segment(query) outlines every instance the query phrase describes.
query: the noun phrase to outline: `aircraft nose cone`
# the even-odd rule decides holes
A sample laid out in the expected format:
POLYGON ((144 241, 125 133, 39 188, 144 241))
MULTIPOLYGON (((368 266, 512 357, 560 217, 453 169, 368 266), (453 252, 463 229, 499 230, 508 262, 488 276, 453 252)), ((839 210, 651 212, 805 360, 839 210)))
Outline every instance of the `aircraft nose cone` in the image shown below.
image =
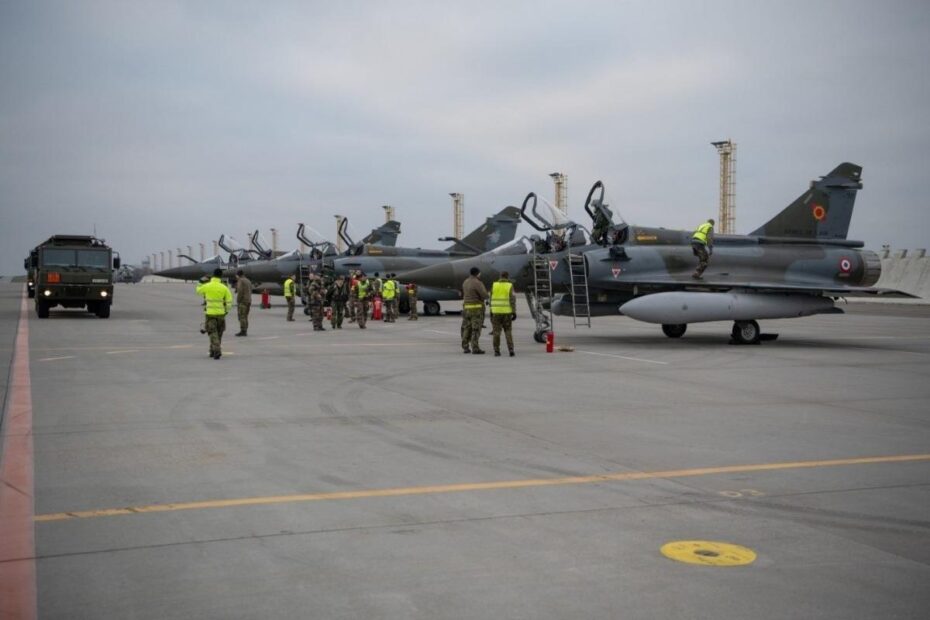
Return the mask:
POLYGON ((203 270, 200 266, 193 265, 170 268, 157 272, 154 275, 162 277, 181 280, 198 280, 203 274, 203 270))

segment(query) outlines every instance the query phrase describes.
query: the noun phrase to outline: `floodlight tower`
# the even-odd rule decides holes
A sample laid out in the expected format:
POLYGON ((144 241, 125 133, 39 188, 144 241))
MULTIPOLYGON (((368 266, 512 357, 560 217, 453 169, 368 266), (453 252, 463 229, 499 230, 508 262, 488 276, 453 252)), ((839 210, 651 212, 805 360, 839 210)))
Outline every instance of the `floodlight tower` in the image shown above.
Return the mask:
POLYGON ((182 262, 182 251, 181 247, 176 249, 177 253, 176 255, 177 257, 177 262, 179 267, 181 266, 182 262))
POLYGON ((453 200, 453 224, 454 226, 453 235, 456 239, 460 239, 463 237, 464 229, 464 195, 460 193, 449 193, 453 200))
POLYGON ((219 248, 217 239, 212 241, 213 252, 213 256, 215 256, 219 255, 219 248))
POLYGON ((553 180, 555 185, 555 207, 564 214, 568 215, 567 184, 567 175, 558 172, 554 172, 549 175, 553 180))
POLYGON ((165 270, 165 255, 164 251, 160 251, 160 259, 159 263, 160 269, 158 270, 162 271, 165 270))
POLYGON ((335 215, 336 223, 336 228, 337 232, 336 237, 336 246, 337 252, 342 253, 345 249, 343 241, 339 234, 339 230, 341 229, 343 221, 345 220, 345 217, 340 215, 335 215))
POLYGON ((725 234, 735 234, 735 184, 736 152, 737 144, 730 139, 710 143, 717 149, 720 158, 719 187, 720 198, 719 207, 718 232, 725 234))
POLYGON ((200 260, 202 263, 205 259, 205 244, 201 242, 202 243, 199 243, 200 256, 200 260))
POLYGON ((276 228, 270 228, 272 239, 272 251, 273 255, 277 255, 278 243, 278 232, 276 228))
POLYGON ((173 251, 169 250, 167 251, 168 257, 168 264, 169 268, 173 268, 174 266, 173 261, 172 252, 173 251))
POLYGON ((382 208, 385 212, 385 221, 386 223, 394 220, 395 214, 395 210, 393 206, 387 205, 383 205, 382 208))

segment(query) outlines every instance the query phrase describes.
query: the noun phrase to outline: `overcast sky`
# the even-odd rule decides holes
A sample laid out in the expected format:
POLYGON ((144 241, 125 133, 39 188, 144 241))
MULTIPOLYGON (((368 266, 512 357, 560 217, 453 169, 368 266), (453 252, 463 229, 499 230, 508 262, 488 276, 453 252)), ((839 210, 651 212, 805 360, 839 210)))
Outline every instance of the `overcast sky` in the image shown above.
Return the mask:
POLYGON ((382 204, 395 205, 403 245, 438 247, 437 237, 452 234, 451 192, 465 193, 466 230, 532 190, 551 199, 553 171, 567 173, 571 211, 580 221, 582 203, 592 182, 603 179, 613 208, 634 224, 691 228, 718 211, 718 157, 710 142, 729 137, 737 141, 737 231, 750 232, 801 193, 811 179, 848 160, 865 167, 850 234, 871 246, 926 247, 930 242, 930 68, 930 4, 925 0, 878 2, 651 2, 441 2, 170 2, 0 1, 0 274, 20 273, 27 250, 51 234, 99 232, 131 263, 153 252, 209 242, 225 232, 241 239, 254 228, 281 230, 280 249, 295 247, 294 230, 300 221, 332 234, 335 213, 346 214, 359 233, 383 222, 382 204))

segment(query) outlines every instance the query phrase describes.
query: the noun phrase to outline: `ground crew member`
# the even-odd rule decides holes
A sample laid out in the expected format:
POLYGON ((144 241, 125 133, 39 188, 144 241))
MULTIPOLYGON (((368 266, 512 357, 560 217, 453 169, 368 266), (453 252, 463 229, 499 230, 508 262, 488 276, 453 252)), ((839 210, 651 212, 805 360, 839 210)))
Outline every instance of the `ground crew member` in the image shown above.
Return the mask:
POLYGON ((372 285, 368 280, 366 275, 362 272, 356 285, 356 298, 357 302, 356 311, 357 320, 360 328, 365 330, 368 314, 372 285))
POLYGON ((417 297, 417 285, 414 283, 408 283, 406 287, 408 298, 409 311, 408 314, 408 320, 413 321, 418 320, 417 297))
POLYGON ((240 331, 234 336, 247 336, 248 324, 248 317, 250 312, 252 293, 252 285, 250 280, 244 276, 243 269, 237 270, 236 297, 239 325, 240 323, 240 331))
POLYGON ((502 329, 504 332, 510 356, 515 356, 512 332, 512 321, 515 317, 516 300, 512 282, 508 280, 509 275, 508 271, 503 271, 499 280, 493 283, 490 298, 492 333, 492 342, 495 356, 500 356, 500 336, 502 329))
POLYGON ((392 308, 392 322, 396 322, 399 315, 399 304, 401 292, 401 287, 400 283, 396 280, 396 273, 392 273, 391 276, 395 292, 395 299, 392 308))
POLYGON ((370 282, 371 288, 371 297, 381 297, 382 293, 383 282, 380 276, 379 272, 375 272, 373 280, 370 282))
POLYGON ((713 253, 714 233, 713 229, 715 223, 713 219, 708 219, 705 223, 701 224, 694 232, 692 236, 691 242, 693 254, 699 258, 699 264, 696 270, 692 276, 695 279, 701 279, 703 273, 708 266, 709 256, 713 253))
POLYGON ((396 282, 388 276, 388 277, 383 283, 382 294, 385 307, 385 311, 384 322, 395 322, 394 316, 397 300, 397 293, 396 282))
POLYGON ((204 300, 205 321, 204 328, 209 337, 210 345, 209 349, 211 358, 219 360, 221 356, 221 346, 222 336, 225 330, 225 317, 232 305, 233 299, 231 292, 221 279, 223 271, 218 268, 213 271, 213 276, 207 283, 201 284, 196 288, 196 293, 203 296, 204 300))
POLYGON ((308 306, 314 331, 326 331, 322 324, 323 320, 323 313, 324 295, 322 283, 318 277, 314 277, 309 285, 308 294, 308 306))
POLYGON ((358 302, 357 292, 358 272, 350 271, 351 278, 349 284, 349 297, 347 306, 349 319, 350 323, 356 321, 357 313, 357 300, 358 302))
POLYGON ((478 277, 480 271, 476 266, 470 269, 470 275, 464 282, 462 287, 463 299, 463 315, 461 331, 463 353, 482 354, 486 352, 479 347, 479 339, 485 316, 485 302, 489 296, 486 288, 478 277))
POLYGON ((341 329, 344 317, 347 302, 350 295, 350 288, 349 284, 342 275, 338 275, 327 291, 327 298, 332 309, 331 322, 332 329, 341 329))
POLYGON ((287 321, 294 321, 293 315, 294 315, 295 304, 296 284, 295 282, 296 276, 292 275, 284 281, 284 295, 287 306, 287 321))

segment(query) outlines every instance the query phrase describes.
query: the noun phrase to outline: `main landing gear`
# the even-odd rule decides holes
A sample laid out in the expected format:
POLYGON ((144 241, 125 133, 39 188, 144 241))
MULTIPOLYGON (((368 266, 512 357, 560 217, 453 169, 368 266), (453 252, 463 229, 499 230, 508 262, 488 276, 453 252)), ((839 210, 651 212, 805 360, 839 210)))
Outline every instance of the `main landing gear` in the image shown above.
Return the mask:
MULTIPOLYGON (((778 338, 778 334, 762 334, 759 324, 754 320, 747 321, 735 321, 731 333, 730 344, 758 344, 762 341, 772 341, 778 338)), ((670 338, 679 338, 683 336, 687 329, 687 324, 662 324, 662 330, 665 335, 670 338)))

